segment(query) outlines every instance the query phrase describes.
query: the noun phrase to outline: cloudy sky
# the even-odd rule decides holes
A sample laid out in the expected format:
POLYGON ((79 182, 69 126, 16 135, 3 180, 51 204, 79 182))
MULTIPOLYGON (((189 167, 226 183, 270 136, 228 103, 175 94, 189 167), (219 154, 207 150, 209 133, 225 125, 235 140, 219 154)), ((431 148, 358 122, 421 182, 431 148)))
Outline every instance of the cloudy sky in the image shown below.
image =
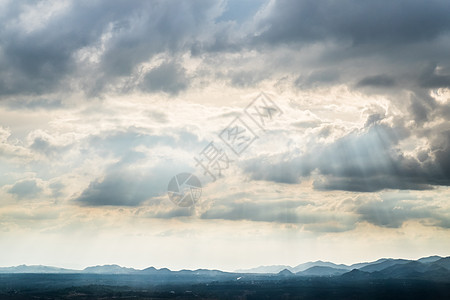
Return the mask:
POLYGON ((446 0, 302 1, 267 0, 181 1, 2 1, 0 10, 0 265, 41 264, 73 268, 112 263, 130 267, 215 268, 230 270, 268 264, 296 264, 317 259, 346 263, 389 257, 417 258, 428 255, 450 255, 450 3, 446 0), (202 196, 193 207, 177 207, 168 197, 167 186, 172 176, 184 172, 194 173, 202 182, 202 196), (236 120, 245 122, 252 134, 251 143, 237 156, 220 137, 236 120), (223 152, 221 176, 214 181, 196 161, 210 145, 223 152), (247 106, 262 97, 278 108, 261 128, 244 112, 247 106))

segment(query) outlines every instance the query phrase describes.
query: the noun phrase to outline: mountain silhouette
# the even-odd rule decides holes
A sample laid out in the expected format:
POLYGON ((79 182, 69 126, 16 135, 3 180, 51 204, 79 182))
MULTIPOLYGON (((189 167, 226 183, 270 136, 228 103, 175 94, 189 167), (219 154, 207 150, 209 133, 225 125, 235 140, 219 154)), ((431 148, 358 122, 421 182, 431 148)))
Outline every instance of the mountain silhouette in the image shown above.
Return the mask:
POLYGON ((400 279, 404 278, 443 281, 450 281, 450 257, 430 256, 415 260, 384 258, 371 262, 358 263, 351 265, 336 264, 331 262, 319 261, 311 262, 300 264, 294 267, 280 265, 272 266, 263 266, 237 272, 226 272, 218 270, 201 269, 173 271, 167 268, 156 269, 155 267, 149 267, 141 270, 132 268, 123 267, 115 264, 105 265, 89 266, 82 270, 67 269, 55 267, 39 265, 21 265, 13 267, 0 267, 0 273, 5 274, 98 274, 131 275, 164 276, 164 278, 174 276, 187 280, 190 278, 215 278, 219 280, 222 278, 232 279, 241 278, 253 278, 256 276, 262 276, 293 277, 338 277, 344 279, 365 279, 369 278, 374 279, 400 279))

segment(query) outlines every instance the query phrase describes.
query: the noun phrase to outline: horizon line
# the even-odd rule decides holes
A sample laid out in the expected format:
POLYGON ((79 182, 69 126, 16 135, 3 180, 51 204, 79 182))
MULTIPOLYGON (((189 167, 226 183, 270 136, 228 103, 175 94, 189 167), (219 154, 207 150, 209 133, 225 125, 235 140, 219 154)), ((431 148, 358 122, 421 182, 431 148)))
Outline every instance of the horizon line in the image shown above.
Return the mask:
POLYGON ((316 260, 312 260, 299 263, 293 266, 289 264, 277 264, 263 265, 263 264, 256 266, 244 268, 238 268, 231 271, 223 269, 217 268, 209 268, 205 267, 193 268, 181 268, 157 267, 153 265, 147 266, 149 267, 139 268, 126 266, 115 263, 108 263, 100 265, 89 265, 83 268, 79 269, 78 268, 62 267, 53 265, 41 264, 23 264, 4 266, 0 266, 0 268, 11 268, 23 266, 30 267, 34 267, 39 266, 44 267, 48 267, 60 269, 78 271, 82 271, 88 268, 94 267, 117 266, 123 268, 133 269, 137 271, 141 271, 152 267, 156 269, 156 270, 167 269, 170 271, 178 271, 187 270, 191 271, 200 270, 216 270, 226 272, 233 272, 247 270, 262 267, 282 266, 291 268, 295 268, 297 266, 308 263, 324 262, 325 263, 332 263, 336 265, 343 265, 349 267, 356 264, 374 262, 383 259, 402 259, 406 260, 415 261, 425 258, 434 257, 446 258, 450 257, 450 255, 440 255, 434 254, 432 255, 422 256, 414 259, 410 258, 394 257, 382 257, 372 260, 367 260, 355 262, 350 264, 333 262, 334 261, 320 259, 316 260))

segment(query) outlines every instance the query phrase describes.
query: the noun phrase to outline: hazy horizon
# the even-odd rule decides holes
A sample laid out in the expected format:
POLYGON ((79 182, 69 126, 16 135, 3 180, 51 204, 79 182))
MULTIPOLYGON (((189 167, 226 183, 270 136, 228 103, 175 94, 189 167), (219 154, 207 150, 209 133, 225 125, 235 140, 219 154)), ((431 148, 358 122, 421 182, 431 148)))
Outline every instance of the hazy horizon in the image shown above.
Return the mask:
POLYGON ((100 265, 88 265, 84 267, 80 268, 73 268, 58 266, 54 266, 38 264, 28 265, 24 264, 12 266, 0 266, 0 268, 6 267, 31 266, 53 267, 58 268, 67 269, 77 271, 81 271, 87 268, 91 267, 114 266, 118 266, 124 268, 130 268, 138 270, 143 270, 147 268, 154 267, 157 269, 161 269, 166 268, 172 271, 188 270, 205 269, 214 270, 218 270, 228 272, 241 271, 253 269, 261 267, 280 266, 284 266, 293 268, 300 265, 308 263, 321 262, 329 262, 338 265, 344 264, 342 265, 350 266, 354 264, 374 262, 383 259, 402 259, 414 261, 418 260, 422 258, 426 258, 436 256, 443 258, 448 258, 449 256, 429 255, 431 256, 413 258, 395 257, 379 257, 378 259, 367 261, 356 261, 352 263, 342 263, 321 259, 314 261, 307 261, 289 265, 290 264, 259 265, 246 268, 241 268, 230 270, 225 270, 218 268, 201 268, 189 269, 183 268, 173 269, 165 267, 157 267, 153 265, 149 265, 145 267, 136 267, 116 264, 112 263, 100 265))

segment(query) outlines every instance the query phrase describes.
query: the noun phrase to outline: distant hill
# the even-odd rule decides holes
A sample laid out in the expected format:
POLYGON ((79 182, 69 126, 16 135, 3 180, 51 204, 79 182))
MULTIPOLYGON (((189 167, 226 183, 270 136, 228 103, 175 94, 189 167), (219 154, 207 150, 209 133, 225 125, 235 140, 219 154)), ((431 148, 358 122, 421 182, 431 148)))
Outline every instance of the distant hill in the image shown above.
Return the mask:
POLYGON ((341 275, 348 272, 348 270, 346 269, 339 269, 330 267, 320 266, 315 266, 300 272, 295 273, 297 274, 295 275, 306 276, 327 276, 325 277, 341 275))
POLYGON ((281 271, 277 274, 280 276, 285 276, 283 277, 290 276, 294 276, 294 274, 290 271, 287 269, 285 269, 281 271))
POLYGON ((383 258, 380 259, 376 260, 377 261, 369 262, 357 263, 350 265, 349 269, 351 270, 356 269, 361 269, 363 267, 374 264, 377 264, 385 261, 389 259, 383 258))
POLYGON ((259 266, 255 268, 235 270, 236 273, 246 273, 265 274, 263 273, 272 274, 276 274, 285 269, 286 269, 294 273, 298 273, 306 270, 313 267, 327 267, 337 269, 342 269, 349 270, 358 269, 372 264, 379 263, 386 261, 388 259, 380 259, 373 262, 367 262, 352 264, 354 265, 337 264, 330 262, 322 261, 320 260, 312 262, 303 263, 293 267, 286 265, 259 266))
POLYGON ((430 257, 426 257, 418 259, 419 262, 426 263, 434 262, 443 258, 439 256, 428 256, 430 257))
POLYGON ((146 274, 156 273, 158 270, 156 268, 152 267, 148 267, 148 268, 141 270, 141 273, 148 273, 146 274))
POLYGON ((85 273, 106 274, 130 274, 137 273, 141 270, 135 270, 137 269, 123 267, 116 265, 104 265, 102 266, 93 266, 85 268, 82 272, 85 273))
MULTIPOLYGON (((354 269, 361 269, 361 268, 386 262, 387 261, 392 261, 393 259, 382 258, 372 262, 367 262, 357 263, 350 265, 341 264, 337 264, 330 262, 318 260, 318 261, 303 263, 293 267, 286 265, 260 266, 255 268, 247 269, 242 269, 234 271, 237 273, 243 273, 266 274, 276 274, 285 269, 286 269, 294 273, 298 273, 306 270, 313 267, 327 267, 337 269, 346 270, 350 271, 354 269)), ((370 268, 365 271, 375 271, 392 265, 392 263, 387 263, 384 265, 379 265, 378 267, 370 268)), ((437 258, 441 258, 437 256, 432 256, 437 258)), ((431 256, 429 259, 432 260, 431 256)))
POLYGON ((276 274, 286 269, 292 272, 293 268, 291 266, 283 265, 273 265, 271 266, 261 266, 253 268, 247 269, 241 269, 234 271, 237 273, 246 273, 265 274, 276 274))
POLYGON ((436 264, 430 263, 423 263, 416 261, 412 261, 405 264, 397 264, 379 271, 372 273, 374 276, 384 278, 399 278, 403 279, 405 278, 416 279, 414 278, 420 279, 425 277, 429 278, 438 276, 439 277, 447 275, 448 276, 450 275, 450 271, 436 264))
POLYGON ((293 273, 296 273, 304 271, 312 267, 328 267, 338 269, 344 269, 351 270, 351 267, 343 264, 335 264, 331 262, 325 262, 319 260, 319 261, 303 263, 293 267, 286 265, 259 266, 259 267, 248 269, 242 269, 234 271, 237 273, 243 273, 266 274, 276 274, 284 270, 288 270, 293 273))
POLYGON ((350 272, 345 273, 339 278, 357 280, 373 279, 411 279, 433 281, 437 281, 450 282, 450 257, 445 258, 420 260, 414 261, 390 259, 381 263, 372 265, 374 268, 368 268, 364 267, 360 269, 355 269, 350 272), (370 272, 366 270, 375 270, 370 272))
POLYGON ((447 258, 442 258, 431 263, 434 265, 437 265, 445 268, 449 270, 450 270, 450 257, 445 257, 447 258))
POLYGON ((399 259, 387 259, 383 261, 378 263, 374 263, 360 268, 361 271, 370 272, 380 271, 389 267, 399 264, 405 264, 409 262, 411 262, 411 260, 399 259))
POLYGON ((341 279, 354 281, 355 280, 363 280, 370 279, 371 277, 371 273, 365 272, 358 269, 353 269, 352 271, 345 273, 339 277, 341 279))
POLYGON ((0 267, 0 273, 41 273, 45 274, 54 273, 77 273, 81 272, 78 270, 74 270, 55 267, 50 266, 36 265, 18 265, 20 266, 6 267, 0 267))
POLYGON ((349 270, 350 268, 349 266, 342 264, 335 264, 331 262, 322 261, 318 260, 320 261, 310 262, 300 264, 293 268, 292 272, 296 273, 304 271, 313 267, 325 267, 337 269, 344 269, 349 270))

